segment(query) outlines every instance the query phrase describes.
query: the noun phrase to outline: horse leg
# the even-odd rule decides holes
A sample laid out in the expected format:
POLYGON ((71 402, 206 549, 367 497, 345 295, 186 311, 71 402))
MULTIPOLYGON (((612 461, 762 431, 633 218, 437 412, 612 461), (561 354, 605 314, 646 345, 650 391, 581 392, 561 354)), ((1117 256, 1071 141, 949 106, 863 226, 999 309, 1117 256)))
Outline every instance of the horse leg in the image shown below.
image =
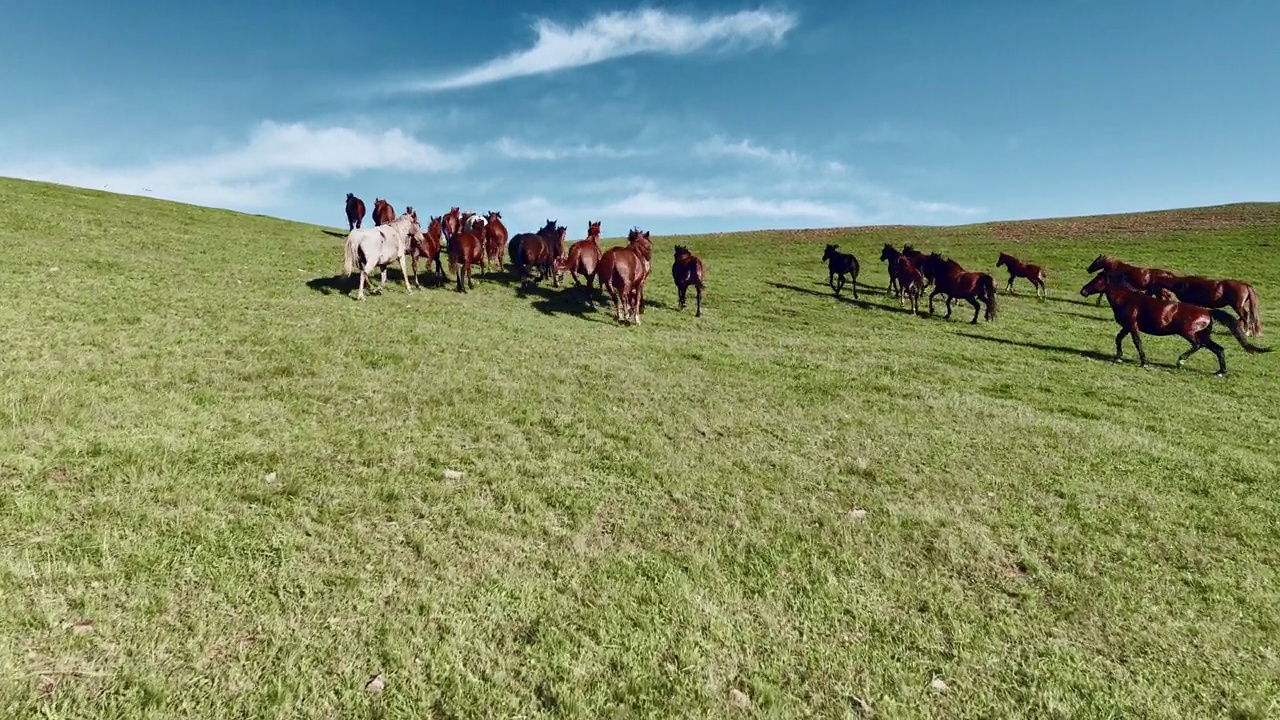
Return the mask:
MULTIPOLYGON (((402 270, 402 276, 406 289, 406 294, 412 294, 412 289, 409 280, 409 274, 407 264, 404 256, 402 255, 399 259, 399 263, 402 270)), ((415 272, 415 283, 416 281, 416 270, 415 272)))
POLYGON ((1191 346, 1187 351, 1180 355, 1176 364, 1180 369, 1190 357, 1201 348, 1202 344, 1201 339, 1198 335, 1193 335, 1187 339, 1191 346))
POLYGON ((1116 352, 1114 359, 1115 362, 1122 362, 1122 340, 1129 334, 1129 330, 1126 328, 1122 328, 1115 338, 1116 352))
POLYGON ((364 290, 366 282, 367 274, 364 268, 361 268, 357 298, 359 300, 365 300, 365 290, 364 290))
POLYGON ((953 296, 947 293, 946 308, 946 312, 943 319, 949 319, 952 314, 952 306, 953 296))
POLYGON ((829 284, 833 291, 836 296, 840 295, 839 294, 839 289, 837 286, 834 272, 829 270, 829 284))
POLYGON ((678 310, 684 310, 686 303, 687 285, 682 284, 678 284, 677 288, 678 290, 678 310))
POLYGON ((695 317, 701 317, 701 306, 703 290, 702 282, 695 285, 696 299, 696 308, 695 317))
POLYGON ((1145 368, 1147 365, 1145 351, 1144 351, 1140 337, 1140 332, 1132 332, 1131 335, 1132 338, 1139 357, 1139 366, 1145 368))
POLYGON ((472 265, 469 261, 466 266, 467 282, 469 290, 474 288, 474 283, 472 275, 472 265))
POLYGON ((930 293, 929 298, 929 315, 931 316, 935 313, 934 304, 934 299, 938 292, 937 287, 930 293))
POLYGON ((977 324, 979 316, 981 306, 977 300, 971 297, 965 299, 972 304, 974 308, 974 315, 971 324, 977 324))
POLYGON ((1200 340, 1202 345, 1214 353, 1218 361, 1219 368, 1214 376, 1221 377, 1226 376, 1227 370, 1225 356, 1222 346, 1216 343, 1210 336, 1210 331, 1206 328, 1202 333, 1200 340))
POLYGON ((856 270, 851 273, 850 285, 853 291, 853 295, 855 299, 859 299, 857 284, 858 271, 856 270))

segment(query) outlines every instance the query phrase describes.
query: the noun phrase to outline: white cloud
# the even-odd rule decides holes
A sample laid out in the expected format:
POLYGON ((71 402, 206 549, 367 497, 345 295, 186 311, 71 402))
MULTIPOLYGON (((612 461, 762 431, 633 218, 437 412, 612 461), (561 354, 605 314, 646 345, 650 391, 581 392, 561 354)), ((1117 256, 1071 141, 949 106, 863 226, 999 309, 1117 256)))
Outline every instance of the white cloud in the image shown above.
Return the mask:
POLYGON ((630 148, 613 148, 602 144, 590 145, 580 144, 575 146, 559 147, 540 147, 529 145, 517 140, 504 136, 493 142, 491 146, 498 153, 509 158, 527 160, 555 160, 573 158, 591 158, 622 159, 650 154, 646 151, 630 148))
POLYGON ((970 207, 947 203, 920 201, 916 201, 912 203, 913 207, 923 212, 931 214, 945 214, 964 215, 969 216, 981 214, 986 211, 982 208, 970 207))
POLYGON ((849 207, 802 199, 764 200, 751 196, 719 197, 678 197, 651 191, 642 191, 605 206, 599 211, 604 214, 633 215, 648 218, 717 218, 746 216, 760 218, 805 218, 839 222, 851 221, 857 214, 849 207))
POLYGON ((304 123, 283 124, 267 121, 259 125, 243 147, 224 152, 161 161, 137 167, 109 168, 56 161, 0 166, 0 174, 135 195, 149 195, 172 200, 219 207, 253 208, 270 207, 297 177, 311 175, 344 176, 357 171, 376 169, 433 172, 456 170, 466 165, 467 157, 446 153, 397 129, 374 132, 341 127, 314 128, 304 123))
POLYGON ((729 47, 736 43, 748 47, 779 44, 798 21, 794 14, 759 9, 701 18, 654 9, 600 13, 577 27, 566 27, 545 18, 538 19, 533 26, 538 38, 533 46, 443 78, 412 83, 404 89, 422 91, 435 91, 469 87, 600 63, 611 59, 644 54, 683 55, 713 46, 729 47))
POLYGON ((819 161, 807 155, 792 150, 776 149, 757 144, 748 139, 729 141, 722 136, 717 135, 695 144, 692 149, 694 154, 706 158, 726 157, 766 163, 785 169, 803 169, 816 168, 832 174, 842 174, 848 169, 843 163, 833 160, 825 160, 819 161))

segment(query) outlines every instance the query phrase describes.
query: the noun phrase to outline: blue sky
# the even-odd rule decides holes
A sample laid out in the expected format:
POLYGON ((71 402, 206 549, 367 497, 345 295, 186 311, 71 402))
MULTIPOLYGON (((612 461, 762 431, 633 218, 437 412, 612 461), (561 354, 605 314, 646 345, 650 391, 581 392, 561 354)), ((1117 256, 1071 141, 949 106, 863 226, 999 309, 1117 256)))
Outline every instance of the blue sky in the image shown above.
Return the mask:
POLYGON ((1280 3, 1104 0, 883 0, 602 4, 592 2, 340 3, 311 0, 199 3, 11 0, 0 28, 6 110, 0 117, 0 174, 167 198, 344 227, 345 192, 437 214, 451 206, 501 211, 511 228, 525 231, 552 217, 581 237, 588 220, 603 220, 605 235, 620 235, 633 224, 660 233, 891 223, 940 224, 1280 199, 1280 3))

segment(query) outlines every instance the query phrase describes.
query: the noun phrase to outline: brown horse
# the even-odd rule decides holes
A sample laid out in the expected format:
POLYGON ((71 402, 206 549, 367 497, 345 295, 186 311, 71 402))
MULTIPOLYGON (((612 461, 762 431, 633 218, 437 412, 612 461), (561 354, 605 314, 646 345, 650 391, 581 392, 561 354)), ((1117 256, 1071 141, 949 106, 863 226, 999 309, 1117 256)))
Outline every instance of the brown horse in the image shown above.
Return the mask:
POLYGON ((678 309, 684 309, 686 300, 686 292, 690 284, 694 286, 696 294, 696 308, 695 317, 701 317, 701 303, 705 280, 705 271, 703 262, 686 247, 677 245, 674 250, 674 259, 672 267, 672 273, 675 284, 678 290, 678 309))
MULTIPOLYGON (((1127 285, 1140 291, 1147 291, 1153 278, 1173 278, 1174 274, 1166 270, 1155 268, 1150 268, 1129 264, 1100 254, 1085 270, 1091 273, 1117 271, 1121 272, 1127 285)), ((1163 299, 1171 300, 1173 295, 1161 289, 1157 295, 1163 299)), ((1105 296, 1099 293, 1096 305, 1101 305, 1105 296)))
POLYGON ((346 196, 346 203, 345 208, 346 214, 349 224, 349 231, 353 229, 360 228, 366 211, 366 207, 363 201, 352 193, 348 192, 346 196))
POLYGON ((1006 292, 1011 295, 1015 294, 1013 288, 1014 280, 1019 277, 1024 278, 1033 284, 1038 297, 1047 297, 1047 291, 1045 285, 1045 279, 1046 275, 1043 269, 1037 265, 1023 262, 1016 258, 1001 251, 995 267, 1005 266, 1008 270, 1009 276, 1006 292))
POLYGON ((902 254, 890 263, 890 273, 896 280, 898 290, 897 294, 901 306, 905 306, 904 295, 911 300, 913 314, 918 314, 918 301, 926 283, 924 275, 911 259, 902 254))
MULTIPOLYGON (((423 234, 423 240, 412 242, 411 249, 412 271, 415 283, 422 287, 418 280, 418 264, 419 258, 427 258, 429 262, 434 261, 436 272, 441 283, 445 278, 440 257, 443 235, 440 217, 431 217, 427 228, 423 234)), ((406 212, 413 215, 416 223, 416 214, 410 209, 406 212)))
POLYGON ((1198 276, 1153 277, 1148 287, 1149 293, 1170 292, 1180 301, 1208 308, 1230 307, 1235 310, 1246 336, 1261 336, 1262 325, 1258 310, 1258 299, 1254 287, 1246 282, 1229 279, 1216 279, 1198 276))
POLYGON ((482 265, 484 257, 484 243, 478 232, 464 229, 455 234, 447 236, 447 251, 449 260, 450 270, 456 276, 458 292, 465 292, 463 284, 463 275, 467 280, 467 290, 474 287, 471 270, 474 265, 482 265))
POLYGON ((548 232, 546 226, 536 234, 521 234, 527 237, 516 236, 521 240, 515 248, 513 266, 522 283, 531 281, 531 268, 538 268, 539 276, 533 283, 545 278, 550 274, 554 288, 559 286, 559 279, 563 266, 561 262, 564 251, 564 240, 567 230, 565 226, 554 225, 554 221, 549 221, 552 229, 548 232))
POLYGON ((889 278, 889 283, 887 287, 886 293, 891 293, 896 291, 901 299, 901 293, 897 276, 894 271, 897 261, 902 257, 902 253, 892 246, 887 243, 883 245, 882 251, 879 257, 880 261, 887 263, 887 267, 889 278))
POLYGON ((927 287, 934 282, 931 265, 927 262, 928 255, 915 249, 909 244, 903 246, 902 255, 908 259, 924 276, 924 283, 923 287, 927 287))
POLYGON ((650 274, 652 248, 649 232, 633 228, 628 235, 628 245, 620 247, 612 247, 603 252, 597 269, 601 284, 608 292, 615 305, 615 319, 621 322, 631 322, 639 326, 643 302, 643 288, 650 274))
POLYGON ((386 201, 376 197, 372 216, 376 226, 386 224, 395 219, 395 213, 393 207, 386 201))
POLYGON ((514 267, 517 261, 517 256, 520 252, 521 246, 526 240, 537 237, 542 237, 548 239, 552 238, 556 234, 557 228, 557 222, 549 219, 547 219, 543 227, 535 233, 519 233, 511 237, 507 245, 507 249, 511 263, 514 267))
POLYGON ((457 234, 461 226, 460 213, 459 207, 454 206, 442 216, 442 228, 447 238, 457 234))
POLYGON ((934 288, 929 297, 929 315, 934 314, 934 297, 939 294, 947 295, 947 312, 943 319, 948 319, 952 314, 952 300, 965 300, 974 306, 974 314, 971 324, 977 324, 980 308, 979 301, 986 305, 985 319, 990 322, 996 319, 996 294, 994 281, 989 273, 966 271, 954 260, 942 257, 935 251, 927 257, 926 261, 934 276, 934 288))
POLYGON ((495 266, 499 270, 503 268, 502 255, 503 251, 508 241, 508 232, 501 220, 501 213, 497 211, 491 211, 486 215, 485 234, 485 253, 488 262, 495 266))
POLYGON ((1131 336, 1138 354, 1140 367, 1146 367, 1146 357, 1140 338, 1141 333, 1157 336, 1179 335, 1190 343, 1191 348, 1179 357, 1176 365, 1181 368, 1188 358, 1202 347, 1208 348, 1217 357, 1218 369, 1215 375, 1221 377, 1227 373, 1224 349, 1211 338, 1214 314, 1224 318, 1241 347, 1251 353, 1266 353, 1273 349, 1250 345, 1240 324, 1223 311, 1151 296, 1134 288, 1127 280, 1127 274, 1122 270, 1111 270, 1099 273, 1080 290, 1083 297, 1101 293, 1112 307, 1114 318, 1121 328, 1116 337, 1116 362, 1122 362, 1122 341, 1126 335, 1131 336))
POLYGON ((581 287, 578 275, 583 274, 585 282, 587 302, 589 306, 594 304, 593 291, 593 283, 597 276, 597 269, 601 256, 599 241, 601 230, 601 221, 589 221, 587 236, 584 240, 573 243, 569 248, 566 260, 562 264, 561 270, 567 270, 573 278, 575 287, 581 287))

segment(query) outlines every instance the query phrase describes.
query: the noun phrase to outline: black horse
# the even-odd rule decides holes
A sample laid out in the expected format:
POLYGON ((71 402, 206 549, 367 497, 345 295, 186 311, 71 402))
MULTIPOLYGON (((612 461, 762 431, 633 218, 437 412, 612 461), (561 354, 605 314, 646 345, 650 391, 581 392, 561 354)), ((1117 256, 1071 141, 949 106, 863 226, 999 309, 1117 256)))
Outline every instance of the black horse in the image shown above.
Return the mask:
POLYGON ((822 259, 827 262, 829 271, 829 283, 837 297, 846 282, 845 275, 852 275, 849 283, 853 290, 854 299, 858 298, 857 283, 857 278, 860 268, 859 263, 854 255, 837 251, 838 245, 827 244, 822 259), (835 279, 839 278, 838 285, 835 279))

